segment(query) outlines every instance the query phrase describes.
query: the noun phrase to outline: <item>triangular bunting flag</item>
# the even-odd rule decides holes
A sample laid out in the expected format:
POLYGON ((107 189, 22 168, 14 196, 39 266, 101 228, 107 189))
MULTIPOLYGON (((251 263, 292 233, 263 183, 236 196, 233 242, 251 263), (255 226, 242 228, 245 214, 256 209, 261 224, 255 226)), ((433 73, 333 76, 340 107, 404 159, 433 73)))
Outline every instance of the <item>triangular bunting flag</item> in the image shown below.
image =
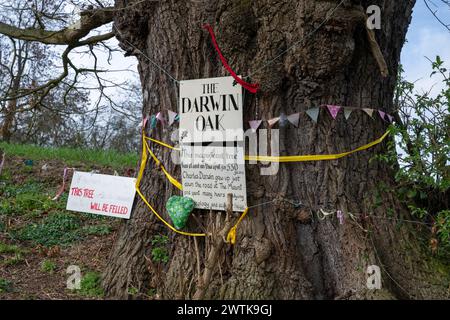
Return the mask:
POLYGON ((327 105, 327 107, 330 113, 334 120, 337 116, 341 108, 340 106, 332 105, 327 105))
POLYGON ((251 120, 253 121, 249 121, 249 124, 253 132, 256 132, 257 128, 258 129, 262 122, 262 120, 251 120))
POLYGON ((390 123, 392 123, 394 119, 394 117, 392 115, 388 114, 385 115, 388 117, 390 123))
POLYGON ((139 127, 143 127, 145 128, 149 118, 148 116, 147 116, 143 118, 143 120, 139 125, 139 127))
POLYGON ((348 120, 350 116, 353 111, 353 109, 348 108, 344 108, 344 115, 346 120, 348 120))
POLYGON ((288 122, 286 114, 282 113, 280 116, 279 123, 280 127, 284 127, 286 126, 288 122))
POLYGON ((164 126, 165 121, 164 117, 162 113, 163 112, 158 112, 156 116, 157 121, 158 119, 164 126))
POLYGON ((168 110, 168 114, 169 120, 168 125, 170 126, 175 122, 176 118, 178 115, 178 114, 170 110, 168 110))
POLYGON ((150 128, 152 129, 156 128, 158 119, 157 119, 155 115, 152 115, 151 117, 150 124, 150 128))
POLYGON ((267 121, 270 129, 271 128, 280 120, 280 117, 276 117, 278 118, 274 118, 267 121))
POLYGON ((300 115, 300 113, 294 113, 296 114, 292 114, 288 116, 287 115, 287 120, 293 125, 296 127, 298 127, 300 115))
POLYGON ((378 110, 378 112, 382 120, 385 120, 385 117, 386 113, 384 111, 380 110, 378 110))
POLYGON ((370 117, 373 117, 373 114, 374 110, 369 108, 363 108, 363 111, 367 113, 370 117))
POLYGON ((314 108, 313 108, 306 110, 306 114, 316 123, 317 123, 319 114, 319 109, 320 108, 316 107, 314 108))

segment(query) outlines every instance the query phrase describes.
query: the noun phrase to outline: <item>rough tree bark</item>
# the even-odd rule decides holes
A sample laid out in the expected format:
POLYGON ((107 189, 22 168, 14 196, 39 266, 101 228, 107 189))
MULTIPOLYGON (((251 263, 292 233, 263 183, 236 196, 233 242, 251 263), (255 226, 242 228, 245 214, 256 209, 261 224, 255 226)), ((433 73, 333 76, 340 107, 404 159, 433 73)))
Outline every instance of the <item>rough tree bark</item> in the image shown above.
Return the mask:
MULTIPOLYGON (((408 217, 407 213, 390 191, 393 183, 393 174, 385 164, 369 159, 386 148, 385 143, 372 149, 336 161, 282 164, 277 176, 261 176, 258 165, 247 165, 247 184, 249 205, 281 198, 297 199, 304 205, 300 209, 281 201, 251 210, 239 227, 236 246, 225 245, 221 251, 211 282, 206 290, 206 298, 247 299, 432 298, 444 297, 448 293, 441 280, 444 275, 434 270, 410 226, 386 219, 376 219, 392 213, 394 218, 408 217), (359 222, 368 232, 348 220, 341 226, 334 217, 320 222, 314 214, 320 208, 345 211, 370 217, 359 222), (366 290, 366 267, 374 263, 383 269, 383 290, 371 291, 366 290)), ((143 114, 154 114, 163 109, 177 110, 176 86, 129 43, 163 66, 178 79, 189 79, 228 75, 219 62, 206 32, 201 27, 205 22, 213 25, 224 54, 238 74, 248 74, 309 33, 322 22, 339 1, 281 0, 211 0, 173 1, 143 2, 116 15, 115 25, 120 32, 117 36, 129 55, 137 55, 144 96, 143 114)), ((247 94, 245 98, 244 121, 253 120, 257 110, 260 117, 267 119, 282 113, 291 114, 319 105, 328 104, 379 108, 391 112, 398 62, 415 1, 347 1, 310 40, 298 46, 254 76, 252 80, 261 84, 257 106, 255 97, 247 94), (376 3, 382 8, 382 30, 376 31, 376 39, 385 58, 390 75, 386 78, 381 77, 361 15, 361 9, 376 3)), ((193 298, 201 283, 200 276, 214 240, 200 238, 196 240, 169 232, 147 209, 140 199, 135 204, 132 219, 123 225, 113 249, 103 282, 108 296, 127 299, 130 287, 145 293, 150 289, 156 290, 158 298, 193 298), (151 261, 151 238, 157 234, 168 234, 170 241, 170 261, 165 265, 151 261)), ((280 130, 280 149, 283 154, 323 154, 347 151, 377 138, 385 132, 387 125, 377 118, 371 119, 362 112, 355 112, 347 122, 341 113, 335 121, 322 109, 318 125, 302 116, 299 129, 289 126, 280 130)), ((170 196, 179 193, 149 161, 142 189, 158 211, 165 212, 165 203, 170 196)), ((224 213, 198 211, 188 226, 189 230, 201 231, 199 221, 209 230, 216 225, 223 225, 224 213)), ((173 165, 168 150, 154 147, 156 154, 174 176, 179 177, 179 167, 173 165)), ((164 141, 170 141, 170 130, 159 128, 152 134, 164 141)), ((115 7, 122 7, 131 2, 118 0, 115 7)))

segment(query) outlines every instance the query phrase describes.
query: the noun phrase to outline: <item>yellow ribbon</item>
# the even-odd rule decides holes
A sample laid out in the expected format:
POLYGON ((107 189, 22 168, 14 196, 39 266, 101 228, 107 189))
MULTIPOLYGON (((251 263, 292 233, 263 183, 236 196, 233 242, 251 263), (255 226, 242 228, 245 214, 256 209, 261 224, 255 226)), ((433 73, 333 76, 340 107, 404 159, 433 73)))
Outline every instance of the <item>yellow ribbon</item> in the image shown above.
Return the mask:
MULTIPOLYGON (((147 159, 147 151, 151 156, 158 166, 160 166, 163 171, 170 182, 178 188, 182 190, 181 184, 167 172, 161 162, 155 155, 150 148, 146 140, 146 139, 157 143, 161 145, 174 148, 170 146, 153 139, 144 136, 143 143, 143 156, 139 173, 138 179, 136 185, 136 189, 138 193, 146 204, 157 217, 167 226, 172 230, 176 232, 184 235, 195 236, 206 236, 206 234, 196 234, 184 232, 180 231, 176 229, 161 217, 153 208, 148 202, 141 192, 140 193, 139 185, 142 178, 146 163, 147 159)), ((246 208, 235 225, 231 228, 227 236, 227 243, 235 244, 236 240, 236 230, 239 224, 246 215, 248 211, 248 208, 246 208)))
POLYGON ((236 241, 236 230, 238 226, 245 216, 247 215, 249 208, 246 208, 235 225, 231 228, 227 236, 227 240, 226 238, 227 243, 232 243, 230 244, 234 245, 236 241))
POLYGON ((177 148, 160 141, 155 139, 153 139, 149 137, 145 137, 145 139, 150 140, 148 141, 154 142, 160 145, 170 149, 179 151, 180 149, 181 148, 177 148))
MULTIPOLYGON (((246 155, 244 160, 250 161, 273 162, 278 162, 282 163, 289 162, 298 162, 313 161, 334 160, 339 159, 354 153, 368 149, 380 143, 389 135, 390 131, 388 130, 381 137, 374 141, 360 147, 356 149, 346 152, 337 154, 321 155, 308 155, 286 156, 254 156, 246 155)), ((174 150, 181 150, 178 148, 176 148, 165 143, 148 137, 145 138, 150 141, 154 142, 158 144, 174 150)))
POLYGON ((147 151, 148 150, 157 164, 160 164, 160 162, 146 145, 145 136, 143 135, 142 144, 143 142, 142 154, 142 158, 139 173, 137 178, 135 187, 137 192, 141 198, 144 202, 157 218, 165 224, 168 228, 177 233, 182 235, 198 237, 203 237, 207 235, 205 234, 184 232, 178 230, 171 225, 163 218, 156 211, 150 204, 142 193, 140 189, 140 185, 148 158, 147 151))
POLYGON ((299 162, 312 161, 335 160, 347 156, 354 153, 368 149, 382 142, 388 135, 391 132, 388 130, 383 136, 376 140, 351 151, 346 152, 338 154, 322 155, 309 155, 287 156, 281 156, 277 157, 271 156, 252 156, 246 155, 244 159, 250 161, 273 162, 299 162))
POLYGON ((152 157, 156 163, 162 170, 163 172, 166 176, 169 181, 176 187, 180 190, 183 190, 182 185, 179 181, 178 181, 171 175, 170 174, 161 163, 161 162, 154 154, 148 145, 147 141, 144 140, 143 142, 145 145, 149 153, 152 157))

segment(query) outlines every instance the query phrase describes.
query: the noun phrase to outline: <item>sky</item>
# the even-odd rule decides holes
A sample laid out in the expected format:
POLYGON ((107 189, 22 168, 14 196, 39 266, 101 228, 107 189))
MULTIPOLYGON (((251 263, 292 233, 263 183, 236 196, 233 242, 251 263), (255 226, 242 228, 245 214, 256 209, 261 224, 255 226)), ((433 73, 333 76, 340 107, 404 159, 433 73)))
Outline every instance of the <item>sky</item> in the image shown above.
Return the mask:
MULTIPOLYGON (((416 81, 416 89, 420 92, 427 91, 434 86, 432 93, 437 93, 442 87, 438 77, 434 78, 430 78, 431 68, 431 63, 425 58, 427 57, 434 61, 438 54, 446 63, 450 68, 450 32, 438 22, 425 5, 423 0, 418 0, 414 9, 412 21, 407 34, 407 42, 403 49, 401 59, 405 72, 405 78, 411 82, 416 81)), ((450 7, 444 5, 438 0, 432 0, 436 7, 432 7, 433 10, 438 10, 437 14, 444 23, 450 23, 450 7)))

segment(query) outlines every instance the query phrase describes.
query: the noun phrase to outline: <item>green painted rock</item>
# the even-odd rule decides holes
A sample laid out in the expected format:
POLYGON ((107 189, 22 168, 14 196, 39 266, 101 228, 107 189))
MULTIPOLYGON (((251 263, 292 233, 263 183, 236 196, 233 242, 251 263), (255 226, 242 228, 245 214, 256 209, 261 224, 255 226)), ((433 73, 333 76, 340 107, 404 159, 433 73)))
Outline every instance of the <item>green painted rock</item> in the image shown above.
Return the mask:
POLYGON ((185 227, 190 214, 193 210, 195 206, 194 200, 190 198, 186 197, 178 196, 173 196, 169 198, 169 199, 166 205, 167 210, 175 228, 179 230, 185 227))

